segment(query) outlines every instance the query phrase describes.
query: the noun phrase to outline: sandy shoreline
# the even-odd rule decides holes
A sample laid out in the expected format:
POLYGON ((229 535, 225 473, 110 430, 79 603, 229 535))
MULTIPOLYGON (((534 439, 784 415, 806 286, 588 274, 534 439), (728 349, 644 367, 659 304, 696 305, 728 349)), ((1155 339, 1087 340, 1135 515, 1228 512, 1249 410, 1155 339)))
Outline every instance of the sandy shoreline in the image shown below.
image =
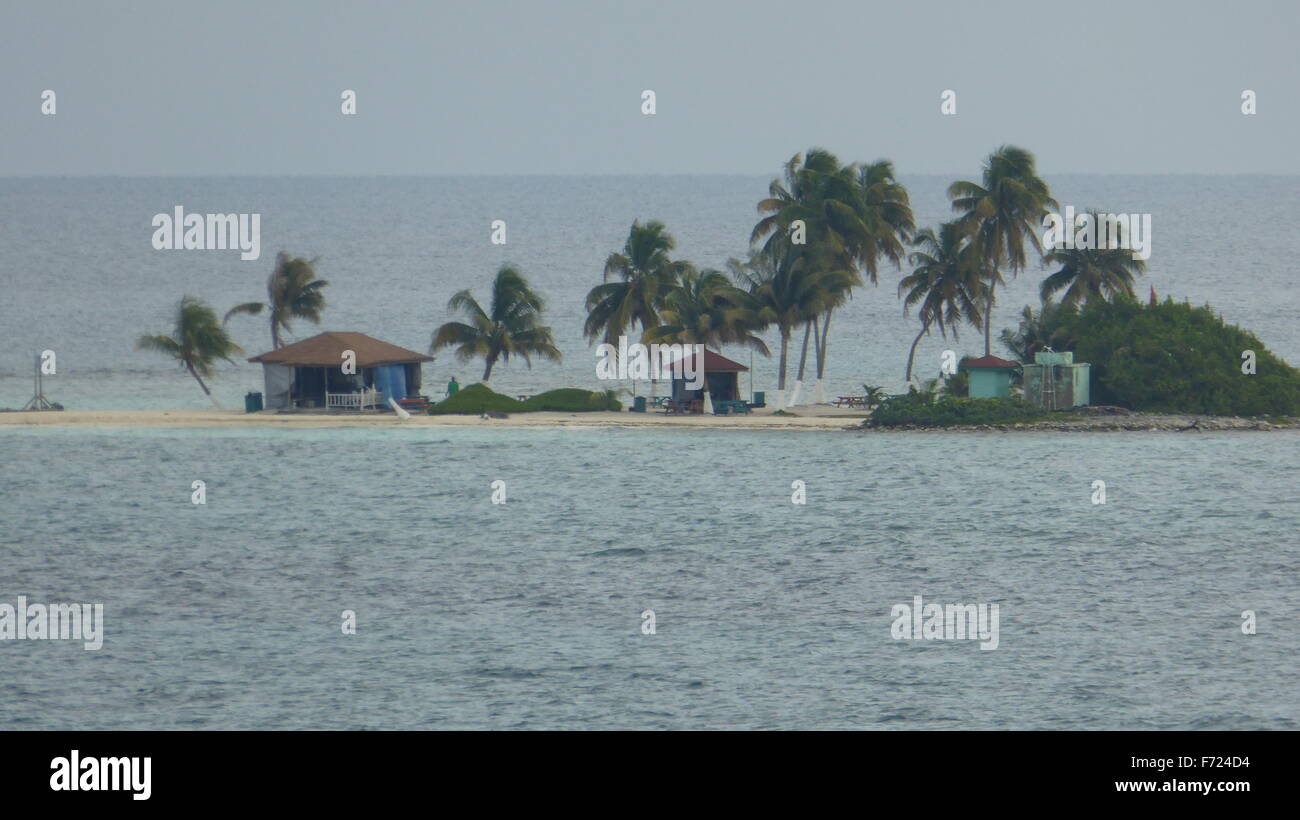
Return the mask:
POLYGON ((338 413, 324 414, 261 412, 249 414, 239 410, 76 411, 22 412, 0 413, 0 427, 128 427, 137 428, 258 427, 279 428, 382 427, 478 427, 493 426, 527 428, 594 427, 845 430, 857 428, 866 414, 860 412, 827 410, 825 415, 815 416, 780 416, 759 412, 737 416, 670 416, 656 413, 602 412, 577 413, 547 412, 515 414, 503 419, 483 419, 477 416, 438 415, 414 415, 404 422, 391 413, 338 413))
POLYGON ((798 408, 798 416, 778 416, 764 410, 741 416, 670 416, 656 413, 602 412, 578 413, 548 412, 517 414, 501 419, 483 419, 477 416, 416 415, 404 421, 389 413, 282 413, 267 411, 249 414, 239 410, 193 409, 142 411, 104 410, 100 411, 0 412, 0 428, 56 428, 79 427, 124 428, 181 428, 256 427, 288 429, 352 427, 378 428, 393 427, 450 427, 575 428, 612 427, 658 429, 800 430, 882 432, 1122 432, 1145 431, 1178 432, 1256 431, 1300 429, 1300 422, 1278 424, 1264 420, 1187 415, 1134 413, 1050 420, 1018 424, 939 428, 889 428, 885 430, 862 430, 863 411, 828 407, 798 408))

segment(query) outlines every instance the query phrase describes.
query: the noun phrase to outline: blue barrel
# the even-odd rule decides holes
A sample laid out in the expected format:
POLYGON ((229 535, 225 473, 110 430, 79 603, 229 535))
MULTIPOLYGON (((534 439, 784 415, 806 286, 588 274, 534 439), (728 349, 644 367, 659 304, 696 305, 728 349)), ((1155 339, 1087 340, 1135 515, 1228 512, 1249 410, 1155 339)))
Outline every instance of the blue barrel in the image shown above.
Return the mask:
POLYGON ((765 407, 765 392, 761 391, 757 391, 753 393, 752 404, 757 407, 765 407))
POLYGON ((245 397, 245 407, 246 413, 258 412, 263 410, 263 394, 260 392, 248 392, 245 397))
POLYGON ((646 397, 642 396, 636 396, 633 400, 633 407, 631 408, 632 412, 645 413, 647 405, 646 397))

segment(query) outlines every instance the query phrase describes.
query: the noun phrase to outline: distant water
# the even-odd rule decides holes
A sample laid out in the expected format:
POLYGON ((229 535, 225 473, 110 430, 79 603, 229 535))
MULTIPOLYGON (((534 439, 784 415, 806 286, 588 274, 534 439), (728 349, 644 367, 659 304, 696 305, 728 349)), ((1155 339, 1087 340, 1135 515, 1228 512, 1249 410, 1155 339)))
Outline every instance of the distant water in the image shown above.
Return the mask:
MULTIPOLYGON (((58 355, 58 374, 46 384, 49 397, 75 409, 207 407, 193 381, 162 358, 132 349, 137 335, 168 331, 175 302, 186 292, 206 299, 222 312, 237 303, 261 298, 277 250, 319 257, 318 274, 331 281, 323 324, 296 326, 297 339, 325 329, 362 331, 422 352, 454 291, 469 287, 486 303, 488 283, 501 262, 515 262, 550 301, 548 316, 565 362, 498 367, 493 384, 505 392, 534 392, 560 386, 609 387, 595 378, 595 354, 581 337, 585 293, 600 280, 605 256, 621 248, 632 220, 662 219, 679 242, 678 255, 703 266, 722 267, 729 256, 742 256, 770 177, 201 178, 0 179, 0 406, 19 407, 31 396, 31 353, 52 348, 58 355), (156 251, 150 245, 152 216, 181 205, 189 212, 256 212, 262 215, 262 258, 242 263, 235 251, 156 251), (506 220, 508 244, 490 244, 490 222, 506 220)), ((1138 289, 1214 305, 1229 321, 1252 329, 1276 354, 1300 364, 1300 300, 1295 263, 1300 247, 1291 217, 1300 209, 1300 181, 1295 177, 1207 176, 1057 176, 1048 180, 1061 204, 1153 214, 1154 253, 1138 289)), ((896 292, 899 273, 885 267, 878 286, 862 288, 832 322, 827 393, 858 392, 864 382, 900 389, 908 346, 917 329, 915 317, 904 319, 896 292)), ((944 192, 952 176, 904 176, 921 227, 951 218, 944 192)), ((1048 271, 1032 267, 1000 295, 993 328, 1013 327, 1022 306, 1037 302, 1037 287, 1048 271)), ((215 387, 225 406, 240 407, 243 392, 263 389, 259 367, 224 367, 215 387)), ((927 337, 917 351, 922 372, 936 372, 941 351, 983 352, 974 328, 963 329, 960 343, 927 337)), ((459 364, 446 352, 424 374, 435 395, 453 374, 466 384, 481 377, 482 363, 459 364)), ((262 318, 240 317, 231 328, 250 357, 269 348, 269 333, 262 318)), ((775 390, 776 359, 754 358, 753 388, 775 390)), ((728 350, 744 364, 749 352, 728 350)))
POLYGON ((1300 635, 1298 434, 935 435, 703 431, 486 429, 478 429, 0 430, 0 602, 103 602, 107 621, 105 645, 93 653, 72 642, 0 641, 0 727, 11 729, 216 728, 785 728, 1300 729, 1300 635), (936 603, 999 603, 1000 647, 982 652, 973 641, 894 641, 890 608, 917 595, 936 603), (207 506, 189 503, 194 479, 207 481, 207 506), (807 506, 789 503, 793 480, 806 481, 807 506), (341 611, 356 611, 357 635, 340 633, 341 611), (1107 481, 1107 504, 1091 504, 1092 480, 1107 481), (1258 635, 1240 633, 1242 611, 1257 613, 1258 635), (640 634, 641 612, 655 611, 657 635, 640 634), (505 480, 507 503, 490 504, 490 483, 505 480))

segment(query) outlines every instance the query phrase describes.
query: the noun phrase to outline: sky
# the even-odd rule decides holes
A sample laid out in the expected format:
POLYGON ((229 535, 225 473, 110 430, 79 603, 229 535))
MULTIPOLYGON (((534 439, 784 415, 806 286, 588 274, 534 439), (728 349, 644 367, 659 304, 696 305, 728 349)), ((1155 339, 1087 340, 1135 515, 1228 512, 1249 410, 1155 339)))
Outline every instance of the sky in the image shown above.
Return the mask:
POLYGON ((982 159, 1001 143, 1020 145, 1036 153, 1040 173, 1300 174, 1300 4, 1293 0, 1021 2, 998 0, 795 2, 692 0, 451 3, 318 0, 68 2, 7 3, 0 26, 0 175, 775 174, 789 156, 810 146, 828 147, 846 161, 893 160, 899 173, 976 173, 982 159), (956 115, 940 113, 943 91, 956 92, 956 115), (343 115, 341 93, 356 92, 356 115, 343 115), (1257 114, 1242 114, 1242 92, 1255 91, 1257 114), (55 91, 55 115, 41 114, 43 91, 55 91), (655 91, 655 114, 642 114, 644 90, 655 91))

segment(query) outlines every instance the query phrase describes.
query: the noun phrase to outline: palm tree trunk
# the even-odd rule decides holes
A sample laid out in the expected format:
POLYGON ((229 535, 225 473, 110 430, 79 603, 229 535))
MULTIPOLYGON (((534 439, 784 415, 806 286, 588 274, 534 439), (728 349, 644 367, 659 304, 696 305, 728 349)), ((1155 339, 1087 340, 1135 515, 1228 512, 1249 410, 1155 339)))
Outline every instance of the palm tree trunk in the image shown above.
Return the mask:
POLYGON ((490 382, 490 376, 496 360, 497 356, 495 353, 488 356, 486 360, 484 373, 482 381, 485 386, 490 382))
POLYGON ((810 336, 816 320, 809 320, 805 326, 805 335, 802 344, 801 356, 796 381, 800 383, 803 381, 806 367, 806 362, 810 336))
POLYGON ((921 338, 928 330, 928 325, 923 325, 922 330, 919 332, 911 346, 909 353, 905 375, 905 383, 910 383, 915 350, 921 338))
POLYGON ((984 328, 985 356, 991 356, 991 316, 994 299, 994 282, 990 282, 987 299, 984 320, 984 328))
POLYGON ((786 406, 792 407, 796 405, 800 400, 806 366, 809 340, 812 328, 814 324, 814 320, 807 320, 805 323, 805 334, 803 342, 799 366, 793 391, 786 406))
POLYGON ((775 405, 778 410, 783 410, 785 403, 785 392, 786 376, 788 357, 788 346, 790 335, 790 329, 782 325, 780 329, 781 337, 781 352, 779 361, 778 384, 778 389, 777 398, 775 405))
POLYGON ((207 397, 208 397, 215 407, 221 409, 220 405, 212 395, 209 389, 190 362, 186 362, 185 365, 187 370, 195 379, 207 397))
POLYGON ((832 310, 828 309, 826 313, 821 335, 821 343, 819 357, 817 363, 817 376, 819 380, 824 377, 824 371, 825 363, 828 351, 828 343, 829 327, 831 322, 832 310))
POLYGON ((833 309, 827 309, 824 322, 820 336, 820 348, 817 358, 817 375, 814 393, 814 404, 826 404, 823 381, 825 364, 828 351, 828 339, 830 322, 833 309))

